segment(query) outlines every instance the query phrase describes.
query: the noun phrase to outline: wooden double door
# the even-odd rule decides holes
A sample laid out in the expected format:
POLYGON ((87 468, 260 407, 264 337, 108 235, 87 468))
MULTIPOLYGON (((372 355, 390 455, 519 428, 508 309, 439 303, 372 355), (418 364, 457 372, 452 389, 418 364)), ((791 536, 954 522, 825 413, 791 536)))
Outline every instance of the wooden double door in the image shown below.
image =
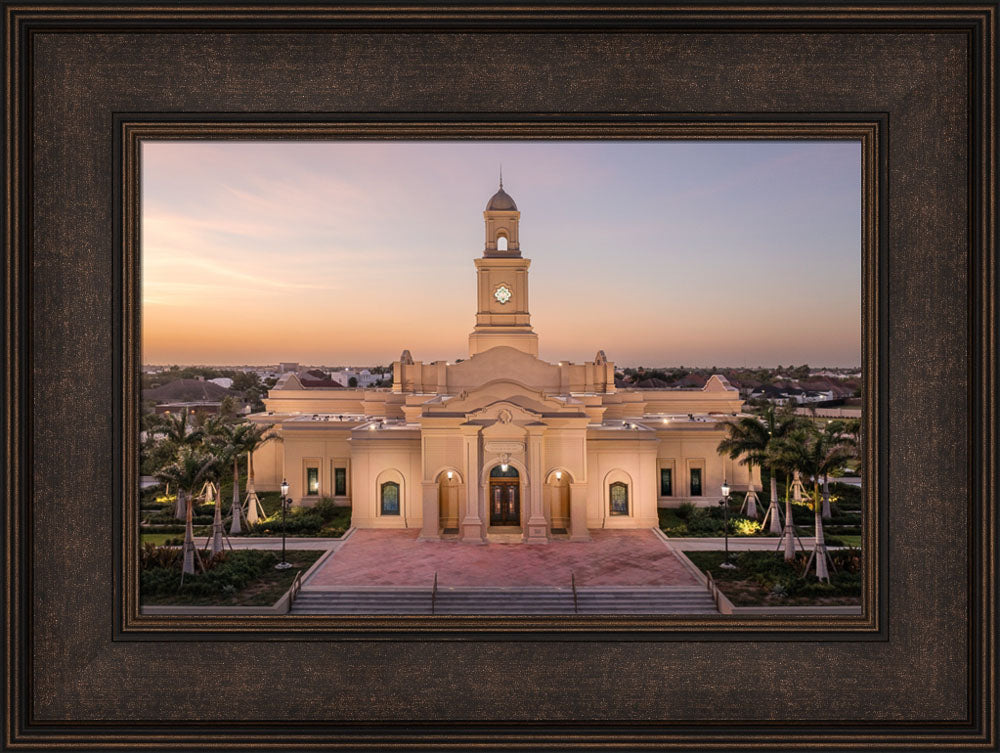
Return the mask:
POLYGON ((518 478, 491 478, 489 488, 490 526, 520 526, 520 501, 519 496, 520 484, 518 478))

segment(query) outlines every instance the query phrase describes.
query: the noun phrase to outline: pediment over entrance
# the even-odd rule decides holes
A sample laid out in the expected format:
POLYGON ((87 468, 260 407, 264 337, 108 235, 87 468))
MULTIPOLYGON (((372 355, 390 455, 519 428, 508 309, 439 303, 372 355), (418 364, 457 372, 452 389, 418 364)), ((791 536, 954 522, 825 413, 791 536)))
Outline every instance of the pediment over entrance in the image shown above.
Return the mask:
POLYGON ((467 413, 468 421, 490 422, 488 429, 498 433, 501 428, 509 428, 519 435, 524 432, 523 425, 539 423, 542 417, 540 413, 523 407, 511 401, 497 401, 481 409, 467 413))

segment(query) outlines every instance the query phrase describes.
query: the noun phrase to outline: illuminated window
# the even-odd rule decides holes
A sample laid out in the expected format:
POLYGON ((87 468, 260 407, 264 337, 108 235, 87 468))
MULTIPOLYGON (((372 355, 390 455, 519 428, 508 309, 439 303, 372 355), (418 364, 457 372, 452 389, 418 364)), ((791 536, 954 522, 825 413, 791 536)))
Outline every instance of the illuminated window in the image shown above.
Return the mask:
POLYGON ((506 237, 500 234, 497 239, 497 249, 500 251, 504 251, 508 250, 508 241, 506 237))
POLYGON ((315 467, 308 467, 306 470, 307 482, 306 487, 308 496, 318 495, 320 491, 319 474, 319 468, 315 467))
POLYGON ((626 483, 622 482, 614 482, 609 486, 610 502, 610 515, 628 515, 628 488, 626 483))
POLYGON ((334 492, 335 496, 346 496, 347 477, 346 476, 346 468, 338 468, 340 467, 334 469, 334 482, 335 488, 334 492))
POLYGON ((672 496, 672 468, 661 468, 660 473, 660 496, 672 496))
POLYGON ((400 515, 400 487, 398 483, 394 482, 386 482, 381 485, 381 515, 400 515))
POLYGON ((690 496, 698 497, 703 496, 702 485, 702 469, 698 468, 692 468, 690 471, 690 496))

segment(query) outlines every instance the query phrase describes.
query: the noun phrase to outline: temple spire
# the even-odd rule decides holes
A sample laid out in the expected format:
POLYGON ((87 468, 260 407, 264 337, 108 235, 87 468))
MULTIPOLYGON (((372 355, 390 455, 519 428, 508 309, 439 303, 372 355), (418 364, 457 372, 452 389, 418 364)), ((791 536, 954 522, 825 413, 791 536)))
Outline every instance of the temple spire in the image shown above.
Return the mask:
POLYGON ((502 163, 500 163, 499 182, 499 187, 502 191, 503 188, 502 171, 502 163))

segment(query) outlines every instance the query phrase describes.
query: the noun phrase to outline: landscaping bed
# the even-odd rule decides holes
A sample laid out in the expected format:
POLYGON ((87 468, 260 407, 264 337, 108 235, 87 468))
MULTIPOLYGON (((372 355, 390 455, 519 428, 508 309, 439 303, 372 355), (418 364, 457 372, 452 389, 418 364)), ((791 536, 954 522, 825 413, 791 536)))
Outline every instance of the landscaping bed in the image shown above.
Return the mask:
MULTIPOLYGON (((698 507, 690 503, 682 503, 678 508, 658 508, 659 527, 668 536, 686 538, 723 537, 725 533, 725 516, 723 507, 717 504, 706 507, 698 507)), ((761 523, 769 502, 762 501, 758 506, 759 520, 750 520, 739 513, 743 501, 741 495, 734 495, 729 507, 729 536, 771 536, 767 529, 762 528, 761 523)), ((858 512, 846 510, 836 503, 831 503, 832 518, 824 520, 824 533, 843 537, 844 542, 856 539, 860 542, 861 520, 858 512)), ((792 503, 792 516, 799 536, 814 536, 814 513, 809 503, 792 503)), ((785 508, 782 500, 781 511, 783 517, 785 508)), ((843 488, 857 490, 847 486, 837 484, 843 488)), ((856 504, 860 505, 860 495, 856 504)))
POLYGON ((748 551, 731 554, 731 561, 737 569, 724 569, 720 567, 725 558, 725 552, 709 551, 693 551, 684 553, 702 572, 709 572, 719 588, 735 606, 812 606, 859 605, 861 594, 861 559, 859 550, 848 549, 830 552, 837 569, 830 569, 830 583, 816 581, 813 564, 808 575, 802 576, 809 553, 798 553, 792 562, 786 562, 781 553, 761 551, 748 551))
POLYGON ((185 576, 181 586, 181 549, 145 545, 142 550, 140 568, 140 600, 142 605, 225 606, 266 606, 274 604, 287 591, 298 572, 307 570, 324 552, 298 550, 286 552, 287 559, 294 567, 282 570, 274 569, 281 553, 274 551, 250 550, 225 551, 213 558, 206 549, 200 552, 207 571, 185 576))
MULTIPOLYGON (((328 538, 340 538, 350 526, 351 507, 336 506, 332 499, 321 499, 314 507, 293 506, 287 512, 284 526, 287 537, 328 538)), ((141 508, 143 542, 150 541, 159 544, 178 544, 183 542, 184 523, 174 517, 174 498, 161 497, 162 502, 145 502, 141 508)), ((236 535, 255 537, 281 537, 283 528, 279 494, 267 492, 258 494, 267 517, 236 535)), ((206 536, 210 533, 214 514, 214 504, 195 504, 193 508, 193 519, 195 538, 206 536)), ((223 495, 222 506, 223 518, 228 514, 231 504, 223 495)), ((229 520, 224 530, 229 534, 229 520)))

